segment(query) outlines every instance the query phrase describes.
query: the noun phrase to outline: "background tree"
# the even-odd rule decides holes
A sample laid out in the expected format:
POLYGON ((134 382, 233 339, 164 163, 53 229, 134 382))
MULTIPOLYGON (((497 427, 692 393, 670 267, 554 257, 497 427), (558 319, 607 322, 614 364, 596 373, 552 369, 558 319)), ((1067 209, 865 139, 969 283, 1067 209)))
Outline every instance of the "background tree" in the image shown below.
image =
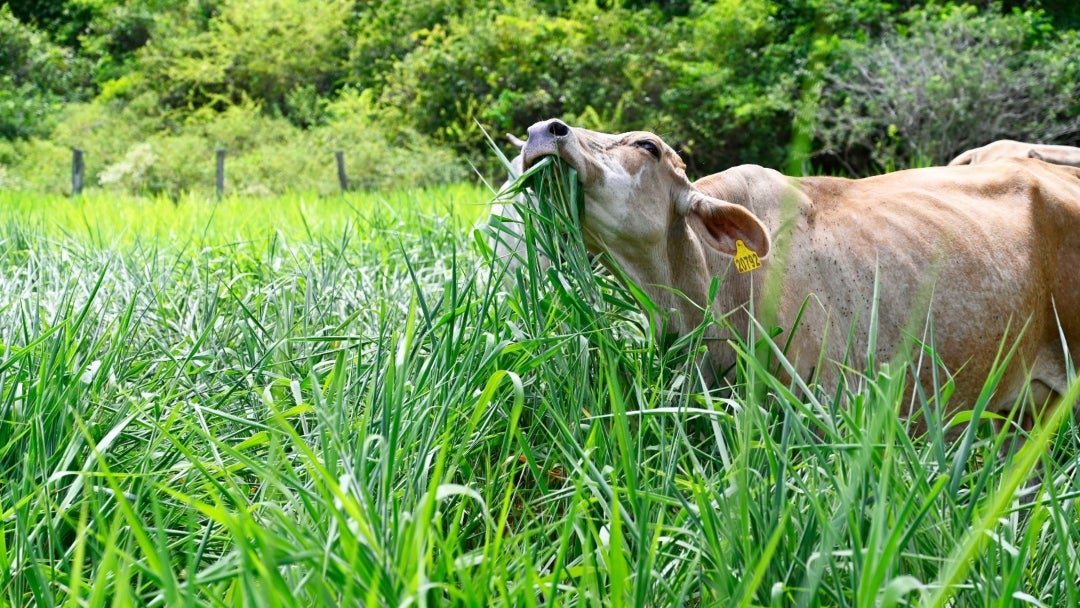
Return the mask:
POLYGON ((225 0, 204 25, 198 14, 181 13, 159 21, 156 32, 171 31, 169 36, 155 36, 155 44, 147 46, 140 55, 139 66, 147 77, 144 81, 159 93, 163 101, 171 106, 197 109, 208 106, 221 111, 235 104, 253 101, 270 113, 293 118, 303 126, 313 123, 314 97, 328 97, 336 90, 347 54, 347 23, 352 15, 352 4, 341 0, 225 0))
POLYGON ((64 188, 67 180, 39 168, 62 163, 68 146, 87 147, 91 173, 115 187, 182 192, 206 181, 203 172, 186 171, 190 159, 221 146, 250 164, 250 193, 312 186, 314 165, 302 157, 330 145, 353 146, 364 166, 358 184, 389 184, 382 176, 460 179, 470 163, 494 179, 501 170, 484 135, 523 134, 532 122, 552 116, 599 130, 654 129, 680 150, 694 176, 749 162, 791 170, 860 174, 946 160, 957 151, 1002 137, 1079 145, 1077 4, 1055 0, 948 4, 919 0, 678 0, 670 2, 571 0, 311 0, 75 0, 64 4, 20 0, 0 8, 0 62, 13 68, 0 76, 0 187, 64 188), (398 170, 396 166, 425 167, 423 176, 398 170))
POLYGON ((47 135, 57 112, 64 103, 80 100, 91 92, 90 64, 71 49, 54 43, 36 27, 18 21, 8 6, 0 6, 0 65, 6 66, 0 74, 0 137, 8 139, 42 135, 47 135))
POLYGON ((825 96, 818 113, 816 154, 823 162, 849 173, 864 174, 920 162, 941 163, 962 151, 1002 138, 1041 141, 1076 141, 1080 135, 1080 39, 1075 35, 1059 36, 1044 13, 1037 11, 1019 11, 1005 15, 980 13, 969 7, 948 7, 938 14, 918 10, 905 16, 904 27, 871 42, 846 44, 826 70, 825 96))

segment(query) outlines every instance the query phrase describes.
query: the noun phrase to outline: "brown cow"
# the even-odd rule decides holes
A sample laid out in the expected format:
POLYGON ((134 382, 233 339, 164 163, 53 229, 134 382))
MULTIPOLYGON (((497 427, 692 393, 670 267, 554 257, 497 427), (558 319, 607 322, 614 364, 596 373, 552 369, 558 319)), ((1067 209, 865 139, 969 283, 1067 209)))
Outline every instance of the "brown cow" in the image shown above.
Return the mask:
POLYGON ((979 164, 1007 158, 1034 158, 1049 163, 1080 167, 1080 148, 1060 145, 1035 144, 1008 140, 998 140, 984 146, 966 151, 949 162, 949 166, 979 164))
MULTIPOLYGON (((875 279, 880 281, 875 358, 886 362, 911 337, 932 342, 942 365, 957 383, 951 406, 974 403, 1002 345, 1017 344, 1016 353, 988 410, 1011 411, 1030 374, 1034 398, 1040 403, 1066 389, 1066 353, 1080 352, 1080 170, 1022 158, 973 167, 916 169, 856 180, 831 177, 792 178, 759 166, 744 164, 690 183, 678 154, 651 132, 603 134, 549 120, 532 125, 522 153, 525 169, 548 154, 558 156, 577 170, 585 193, 583 228, 586 248, 595 253, 606 252, 634 283, 647 292, 661 310, 672 311, 666 326, 685 333, 700 323, 711 280, 720 276, 723 285, 712 307, 715 317, 729 316, 738 332, 748 327, 747 309, 761 310, 763 289, 773 273, 782 273, 783 286, 776 301, 778 325, 789 332, 805 301, 810 302, 794 334, 779 337, 779 345, 791 340, 787 355, 801 376, 818 371, 825 386, 835 385, 841 361, 859 371, 865 367, 875 279), (734 259, 743 246, 757 254, 738 264, 746 273, 737 272, 734 259)), ((735 355, 723 340, 710 340, 710 355, 718 369, 729 369, 735 355)), ((927 386, 932 371, 927 363, 919 374, 927 386)), ((711 337, 726 337, 718 324, 711 337)))

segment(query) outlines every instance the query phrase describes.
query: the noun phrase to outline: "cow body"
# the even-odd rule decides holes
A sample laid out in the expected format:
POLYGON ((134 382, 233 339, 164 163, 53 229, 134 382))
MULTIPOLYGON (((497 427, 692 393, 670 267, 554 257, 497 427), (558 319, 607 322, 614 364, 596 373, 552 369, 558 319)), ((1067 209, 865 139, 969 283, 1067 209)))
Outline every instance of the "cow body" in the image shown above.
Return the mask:
MULTIPOLYGON (((845 367, 860 371, 867 363, 869 336, 876 332, 875 361, 887 361, 913 339, 932 344, 945 370, 957 383, 950 405, 974 403, 1002 345, 1018 347, 989 409, 1008 411, 1030 376, 1037 401, 1066 390, 1066 352, 1080 352, 1080 170, 1021 158, 973 167, 915 169, 859 180, 825 177, 792 178, 758 166, 741 166, 689 183, 678 155, 653 134, 641 132, 611 135, 570 128, 555 120, 534 125, 522 154, 526 167, 543 155, 557 154, 577 170, 585 188, 584 234, 588 249, 606 254, 669 315, 665 327, 685 333, 700 323, 713 277, 722 279, 721 291, 711 305, 716 318, 727 316, 737 332, 747 327, 749 311, 775 305, 777 324, 787 333, 776 340, 791 343, 787 355, 801 375, 816 374, 824 384, 834 383, 845 367), (738 239, 762 256, 762 268, 745 274, 736 273, 732 261, 738 239), (762 302, 762 293, 775 272, 782 282, 778 302, 762 302), (872 330, 875 277, 879 286, 876 331, 872 330)), ((725 370, 734 360, 722 325, 714 327, 709 349, 715 366, 725 370)), ((920 380, 929 387, 934 370, 929 362, 921 367, 920 380)))
MULTIPOLYGON (((1037 399, 1066 390, 1065 353, 1080 351, 1080 172, 1027 160, 1011 160, 991 165, 946 171, 918 169, 858 180, 822 177, 794 179, 757 166, 741 166, 700 180, 693 185, 710 196, 744 206, 761 218, 778 244, 786 243, 786 255, 765 261, 759 277, 728 272, 731 282, 765 281, 770 272, 784 273, 778 308, 779 325, 787 330, 809 296, 801 324, 792 335, 789 356, 802 374, 810 373, 824 351, 825 361, 847 361, 858 371, 866 364, 866 339, 872 332, 875 274, 879 285, 875 359, 887 362, 910 337, 930 344, 947 369, 957 377, 956 403, 973 404, 1002 346, 1018 345, 1011 371, 1002 381, 996 400, 1001 409, 1011 407, 1030 373, 1037 399), (849 349, 849 331, 857 347, 849 349), (782 235, 785 216, 791 224, 782 235)), ((709 271, 723 274, 730 261, 710 256, 709 271)), ((740 305, 729 299, 720 308, 740 305)))
POLYGON ((949 162, 949 166, 979 164, 1010 158, 1032 158, 1055 164, 1080 167, 1080 148, 1061 145, 1036 144, 1007 140, 998 140, 984 146, 965 151, 949 162))

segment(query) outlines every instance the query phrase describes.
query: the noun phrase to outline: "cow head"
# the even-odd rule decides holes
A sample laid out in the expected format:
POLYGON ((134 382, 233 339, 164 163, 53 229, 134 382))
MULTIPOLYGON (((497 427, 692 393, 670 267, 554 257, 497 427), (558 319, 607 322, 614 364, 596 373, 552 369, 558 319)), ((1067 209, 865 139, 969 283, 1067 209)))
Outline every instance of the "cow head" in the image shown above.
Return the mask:
POLYGON ((526 169, 545 156, 557 156, 576 170, 583 186, 585 202, 583 225, 586 247, 595 252, 603 251, 631 258, 645 254, 655 246, 663 246, 677 222, 684 221, 705 244, 728 256, 735 256, 737 239, 764 258, 770 249, 769 233, 759 219, 743 207, 708 196, 693 187, 685 173, 685 165, 676 152, 656 135, 646 132, 607 134, 571 127, 556 119, 536 123, 528 129, 528 138, 522 150, 523 165, 526 169))

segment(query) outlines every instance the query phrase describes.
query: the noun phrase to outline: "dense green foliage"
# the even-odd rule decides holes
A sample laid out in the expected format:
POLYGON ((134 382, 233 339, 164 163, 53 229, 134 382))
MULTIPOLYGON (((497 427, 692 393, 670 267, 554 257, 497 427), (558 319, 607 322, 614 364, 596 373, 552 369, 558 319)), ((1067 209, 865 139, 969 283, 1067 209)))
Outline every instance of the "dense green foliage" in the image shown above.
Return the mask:
POLYGON ((900 159, 922 157, 928 162, 940 162, 953 156, 958 149, 970 149, 1002 137, 1080 142, 1080 46, 1074 41, 1058 43, 1049 21, 1032 12, 1003 16, 980 14, 970 7, 937 15, 922 13, 911 16, 907 27, 869 45, 846 43, 826 72, 825 96, 815 133, 821 146, 818 153, 827 153, 853 173, 867 173, 873 166, 853 166, 871 161, 878 167, 897 164, 900 159))
POLYGON ((48 135, 55 108, 66 102, 78 100, 89 91, 92 82, 88 61, 80 57, 75 57, 72 51, 50 41, 45 34, 22 25, 15 19, 5 5, 0 10, 0 65, 6 66, 0 76, 0 138, 12 138, 48 135))
MULTIPOLYGON (((1052 420, 1015 452, 1012 433, 974 424, 961 441, 946 441, 940 429, 913 438, 901 418, 904 353, 840 395, 801 399, 764 352, 775 346, 763 335, 734 345, 743 352, 732 392, 708 392, 684 356, 701 348, 699 334, 669 348, 655 342, 636 301, 606 278, 597 283, 571 240, 563 267, 542 276, 531 266, 507 278, 468 232, 490 194, 466 188, 330 198, 200 201, 76 199, 0 194, 0 574, 0 605, 7 606, 737 606, 1075 606, 1080 600, 1077 427, 1068 415, 1052 420), (1038 460, 1045 493, 1018 499, 1038 460)), ((948 388, 925 397, 927 406, 948 404, 948 388)))
POLYGON ((520 135, 536 120, 556 116, 578 125, 609 131, 645 129, 660 133, 684 154, 692 173, 699 175, 748 161, 783 168, 863 174, 918 163, 940 163, 964 149, 1003 137, 1067 144, 1080 144, 1080 18, 1071 2, 946 4, 908 0, 894 4, 868 0, 684 0, 669 2, 598 2, 594 0, 384 0, 379 2, 274 0, 77 0, 65 3, 13 1, 0 8, 0 61, 14 68, 0 77, 0 187, 65 192, 69 186, 69 147, 86 150, 90 186, 153 194, 212 189, 213 151, 222 147, 229 155, 228 192, 335 191, 334 151, 342 150, 353 187, 390 187, 407 183, 437 183, 467 178, 469 162, 491 177, 498 172, 484 133, 520 135))

